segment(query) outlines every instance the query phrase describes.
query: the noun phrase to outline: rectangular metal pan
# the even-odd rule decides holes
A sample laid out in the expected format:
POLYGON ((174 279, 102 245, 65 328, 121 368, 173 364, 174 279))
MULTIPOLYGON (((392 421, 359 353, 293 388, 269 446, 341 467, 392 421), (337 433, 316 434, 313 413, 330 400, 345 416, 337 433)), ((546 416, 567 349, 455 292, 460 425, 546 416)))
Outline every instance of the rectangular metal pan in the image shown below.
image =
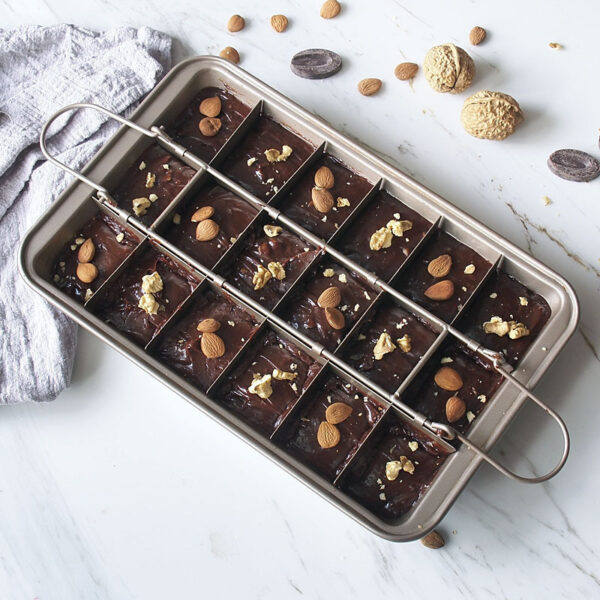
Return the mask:
MULTIPOLYGON (((196 57, 179 64, 159 84, 131 117, 140 128, 163 127, 168 134, 174 120, 202 88, 210 86, 224 87, 253 109, 209 164, 221 185, 231 185, 220 178, 219 166, 259 114, 267 114, 308 141, 316 150, 259 212, 247 229, 273 217, 305 239, 307 245, 350 267, 348 259, 335 250, 336 241, 373 195, 382 188, 432 223, 418 250, 439 227, 482 255, 492 266, 471 297, 475 297, 497 265, 546 299, 551 309, 551 317, 521 360, 514 375, 522 385, 531 389, 547 370, 578 324, 578 304, 573 290, 565 280, 538 261, 474 219, 336 131, 325 123, 239 68, 215 57, 196 57), (370 181, 373 187, 342 227, 328 240, 321 240, 279 214, 283 197, 324 150, 370 181)), ((277 443, 277 435, 265 437, 223 407, 212 393, 230 370, 231 364, 206 394, 154 357, 155 338, 144 349, 99 319, 93 310, 102 290, 111 284, 127 264, 120 266, 84 306, 53 286, 51 271, 58 249, 99 209, 92 188, 76 180, 29 231, 20 248, 20 265, 23 276, 34 289, 82 325, 280 465, 376 534, 398 542, 419 538, 440 521, 482 461, 482 456, 463 443, 455 448, 403 410, 402 393, 446 338, 452 335, 452 328, 414 304, 394 288, 394 283, 408 267, 416 249, 389 281, 382 281, 371 273, 358 271, 382 295, 388 295, 407 310, 430 321, 439 338, 400 389, 390 395, 351 368, 338 356, 299 334, 281 318, 249 299, 236 293, 222 276, 247 232, 243 233, 211 271, 165 242, 163 251, 181 261, 201 281, 179 310, 184 310, 203 289, 225 290, 255 317, 261 331, 268 327, 292 342, 325 368, 352 383, 386 407, 385 420, 390 421, 392 413, 448 456, 427 491, 404 516, 390 522, 377 516, 344 492, 343 479, 349 467, 333 482, 322 477, 283 450, 277 443)), ((126 167, 151 142, 142 132, 123 126, 83 171, 86 177, 111 191, 126 167)), ((506 380, 468 431, 469 441, 486 451, 492 447, 527 399, 527 394, 506 380)), ((118 217, 138 232, 141 243, 133 254, 142 250, 148 236, 160 247, 165 226, 180 204, 208 177, 206 165, 187 152, 179 151, 179 158, 199 171, 155 222, 146 228, 120 210, 118 217)), ((307 389, 284 419, 292 419, 305 400, 307 389)), ((177 318, 177 311, 156 335, 156 339, 177 318)), ((357 330, 371 312, 367 311, 352 330, 357 330)), ((469 308, 465 303, 453 323, 469 308)), ((302 286, 302 275, 296 285, 302 286)))

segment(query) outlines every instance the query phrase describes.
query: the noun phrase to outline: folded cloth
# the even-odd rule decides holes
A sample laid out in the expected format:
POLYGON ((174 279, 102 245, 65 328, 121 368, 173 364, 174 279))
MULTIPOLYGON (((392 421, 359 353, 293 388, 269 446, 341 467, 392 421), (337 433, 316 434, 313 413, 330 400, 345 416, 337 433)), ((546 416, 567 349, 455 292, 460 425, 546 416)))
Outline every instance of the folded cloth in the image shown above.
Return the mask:
MULTIPOLYGON (((76 343, 76 325, 27 287, 18 274, 17 257, 19 243, 27 229, 72 180, 70 176, 45 161, 38 145, 39 134, 45 120, 60 107, 75 102, 94 102, 118 113, 129 114, 145 94, 149 92, 171 65, 171 40, 167 35, 148 28, 120 28, 100 33, 68 25, 49 27, 24 27, 9 31, 0 31, 0 240, 0 404, 53 400, 70 382, 76 343)), ((49 149, 60 160, 80 170, 118 126, 96 111, 83 110, 61 116, 54 125, 49 140, 49 149)))

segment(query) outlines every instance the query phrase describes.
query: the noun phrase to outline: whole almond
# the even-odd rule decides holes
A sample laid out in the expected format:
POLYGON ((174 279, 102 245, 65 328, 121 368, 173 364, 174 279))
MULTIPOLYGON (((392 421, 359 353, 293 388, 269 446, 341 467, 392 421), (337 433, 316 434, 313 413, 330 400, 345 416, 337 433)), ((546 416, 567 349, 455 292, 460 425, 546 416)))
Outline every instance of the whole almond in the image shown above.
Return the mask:
POLYGON ((95 253, 95 246, 92 239, 88 237, 79 249, 77 258, 80 263, 87 263, 92 261, 94 257, 95 253))
POLYGON ((406 81, 411 79, 415 77, 418 71, 419 66, 415 63, 408 62, 404 62, 397 65, 394 71, 395 76, 400 80, 406 81))
POLYGON ((322 448, 331 448, 336 446, 339 442, 341 438, 340 432, 336 426, 326 421, 320 423, 317 433, 317 441, 322 448))
POLYGON ((200 344, 203 354, 209 359, 222 357, 225 352, 225 345, 222 339, 217 334, 208 332, 202 335, 200 344))
POLYGON ((195 236, 197 241, 209 241, 213 239, 218 235, 219 231, 219 225, 214 221, 210 219, 206 219, 198 223, 195 236))
POLYGON ((480 44, 485 40, 486 36, 486 30, 480 26, 476 26, 471 29, 469 35, 469 39, 471 44, 476 46, 480 44))
POLYGON ((199 104, 199 112, 203 115, 207 117, 217 117, 221 112, 222 108, 222 104, 221 99, 217 96, 206 98, 199 104))
POLYGON ((79 280, 85 283, 90 283, 94 281, 97 277, 99 273, 97 267, 92 263, 89 262, 85 263, 80 263, 77 265, 76 274, 79 280))
POLYGON ((428 548, 433 549, 438 549, 442 548, 445 544, 444 538, 436 531, 434 530, 429 533, 420 540, 423 545, 428 548))
POLYGON ((311 192, 312 200, 314 206, 317 211, 321 213, 327 213, 333 208, 334 204, 334 200, 332 194, 326 189, 322 189, 317 187, 313 187, 311 192))
POLYGON ((337 0, 327 0, 322 6, 320 11, 320 15, 322 18, 329 19, 336 17, 340 12, 341 6, 337 0))
POLYGON ((345 319, 343 313, 337 308, 332 307, 330 308, 325 308, 325 313, 326 319, 329 324, 332 328, 336 330, 342 330, 345 326, 345 319))
POLYGON ((272 27, 276 32, 280 33, 285 31, 288 25, 288 20, 286 16, 281 14, 271 16, 270 22, 272 27))
POLYGON ((325 414, 326 419, 328 423, 335 425, 341 423, 347 419, 351 414, 353 410, 352 407, 345 403, 341 402, 335 402, 327 407, 325 414))
POLYGON ((320 295, 317 301, 318 305, 322 308, 331 308, 336 307, 340 304, 341 300, 341 295, 340 290, 335 285, 324 290, 320 295))
POLYGON ((214 215, 214 208, 211 206, 203 206, 195 211, 191 218, 191 222, 200 222, 210 218, 214 215))
POLYGON ((321 166, 316 172, 314 178, 315 186, 328 190, 334 187, 335 180, 332 171, 326 166, 321 166))
POLYGON ((430 261, 427 267, 427 270, 430 275, 437 278, 445 277, 450 272, 452 265, 452 260, 451 256, 447 254, 443 254, 434 259, 430 261))
POLYGON ((234 47, 226 46, 219 54, 220 57, 225 59, 232 63, 237 64, 240 62, 240 57, 238 52, 234 47))
POLYGON ((367 78, 360 81, 358 85, 358 89, 361 94, 365 96, 370 96, 378 92, 382 85, 382 80, 375 78, 367 78))
POLYGON ((439 369, 434 376, 434 380, 438 387, 448 391, 458 391, 463 385, 463 380, 459 373, 454 369, 445 365, 439 369))
POLYGON ((424 295, 428 298, 435 301, 445 301, 451 298, 454 294, 454 285, 452 281, 448 280, 443 280, 434 284, 425 290, 424 295))
POLYGON ((199 126, 200 131, 204 136, 209 137, 213 137, 220 131, 222 124, 220 119, 215 117, 205 117, 200 121, 199 126))
POLYGON ((238 32, 245 28, 245 22, 244 18, 239 15, 235 14, 229 18, 227 25, 228 32, 238 32))
POLYGON ((199 322, 197 326, 197 330, 202 333, 214 333, 219 330, 221 326, 220 322, 213 318, 208 318, 199 322))
POLYGON ((447 399, 445 408, 446 416, 449 423, 453 423, 459 420, 464 416, 466 411, 466 407, 465 403, 462 399, 457 396, 453 396, 447 399))

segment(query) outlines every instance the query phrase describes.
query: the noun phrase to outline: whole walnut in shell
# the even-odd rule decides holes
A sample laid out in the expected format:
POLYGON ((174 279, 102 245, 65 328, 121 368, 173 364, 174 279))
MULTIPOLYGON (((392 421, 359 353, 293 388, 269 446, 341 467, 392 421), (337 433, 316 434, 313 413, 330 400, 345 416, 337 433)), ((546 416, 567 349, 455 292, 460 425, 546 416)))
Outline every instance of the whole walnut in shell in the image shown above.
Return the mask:
POLYGON ((460 93, 471 85, 475 72, 475 68, 473 60, 463 49, 449 43, 431 48, 425 57, 423 66, 425 77, 432 88, 436 91, 441 92, 460 93))
POLYGON ((461 112, 461 121, 466 131, 472 136, 483 139, 502 140, 512 134, 523 119, 523 114, 517 100, 506 94, 492 91, 482 90, 466 99, 461 112))

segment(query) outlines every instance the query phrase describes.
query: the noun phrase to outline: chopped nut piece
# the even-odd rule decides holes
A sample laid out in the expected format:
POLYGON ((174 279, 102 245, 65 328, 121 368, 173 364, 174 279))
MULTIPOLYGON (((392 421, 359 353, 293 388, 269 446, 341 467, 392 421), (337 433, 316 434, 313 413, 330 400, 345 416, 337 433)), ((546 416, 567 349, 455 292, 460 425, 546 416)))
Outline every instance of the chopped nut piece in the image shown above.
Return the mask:
POLYGON ((132 200, 132 207, 134 212, 137 217, 142 216, 146 214, 147 210, 151 205, 150 199, 143 197, 132 200))
POLYGON ((252 157, 247 160, 247 166, 252 166, 257 159, 255 158, 257 157, 252 157))
POLYGON ((158 314, 159 305, 154 296, 150 293, 144 293, 141 297, 139 301, 138 306, 148 314, 153 315, 158 314))
POLYGON ((117 234, 116 239, 116 240, 118 243, 122 243, 124 239, 124 233, 120 232, 122 233, 117 234))
POLYGON ((400 349, 404 352, 410 352, 412 347, 411 342, 412 341, 410 337, 406 333, 404 336, 398 339, 397 340, 397 344, 400 349))
POLYGON ((347 277, 345 273, 340 273, 338 277, 338 280, 342 283, 347 283, 347 277))
POLYGON ((163 282, 161 277, 159 273, 156 271, 149 275, 144 275, 142 278, 142 289, 144 293, 148 294, 152 294, 163 290, 163 282))
POLYGON ((252 282, 254 286, 254 290, 262 289, 271 278, 272 276, 271 272, 268 269, 261 265, 259 265, 257 271, 253 276, 252 282))
POLYGON ((466 416, 467 419, 470 424, 475 418, 475 414, 471 411, 467 411, 466 416))
POLYGON ((77 250, 77 246, 76 244, 72 244, 70 247, 71 250, 73 251, 77 250))
POLYGON ((85 300, 86 302, 90 300, 93 294, 93 291, 89 288, 87 288, 85 294, 85 300))
POLYGON ((138 167, 140 171, 144 170, 146 168, 146 164, 143 160, 139 165, 139 167, 138 167))
POLYGON ((282 266, 280 262, 269 262, 267 267, 272 276, 279 280, 285 279, 286 275, 284 267, 282 266))
POLYGON ((387 497, 386 499, 386 494, 382 492, 382 493, 379 494, 379 499, 382 501, 386 501, 387 497))
POLYGON ((272 377, 277 380, 284 380, 293 381, 298 375, 297 373, 293 373, 284 371, 277 368, 273 368, 272 377))
POLYGON ((369 246, 371 250, 378 251, 382 249, 390 247, 393 238, 392 233, 388 228, 382 227, 371 235, 369 246))
POLYGON ((522 323, 516 323, 513 321, 510 322, 511 326, 508 334, 510 339, 514 340, 530 335, 530 330, 522 323))
POLYGON ((404 220, 390 220, 386 226, 394 235, 398 237, 402 237, 406 231, 412 229, 413 225, 412 221, 404 220))
POLYGON ((495 299, 497 298, 497 294, 498 293, 494 292, 489 295, 489 296, 491 299, 495 299))
POLYGON ((401 471, 404 471, 413 474, 415 469, 414 464, 405 456, 401 456, 400 460, 392 461, 388 461, 386 464, 386 477, 389 481, 393 481, 398 478, 401 471))
POLYGON ((489 321, 484 323, 483 326, 485 333, 492 333, 501 337, 508 334, 509 338, 514 340, 529 335, 530 331, 523 323, 519 323, 515 321, 505 321, 500 318, 502 317, 494 316, 489 321))
POLYGON ((155 185, 156 175, 153 174, 149 172, 148 171, 145 186, 147 188, 151 188, 155 185))
POLYGON ((328 268, 323 271, 323 276, 329 278, 334 276, 335 274, 334 270, 332 268, 328 268))
POLYGON ((552 204, 552 200, 547 196, 543 196, 544 205, 546 206, 550 206, 548 205, 552 204))
POLYGON ((179 225, 181 222, 181 216, 179 213, 175 213, 173 216, 172 220, 175 225, 179 225))
POLYGON ((381 360, 385 354, 393 352, 396 347, 388 333, 384 332, 380 336, 376 344, 373 349, 373 354, 376 360, 381 360))
POLYGON ((252 383, 248 388, 249 393, 258 395, 261 399, 267 399, 271 396, 273 392, 271 384, 272 378, 272 374, 267 374, 263 376, 259 374, 254 374, 252 383))
POLYGON ((60 280, 60 276, 58 274, 54 274, 53 279, 54 282, 58 283, 60 280))
POLYGON ((464 272, 466 274, 473 274, 475 271, 475 266, 472 264, 470 264, 465 267, 464 272))
POLYGON ((488 400, 487 399, 486 395, 482 394, 478 396, 477 395, 477 399, 482 403, 484 403, 488 400))
POLYGON ((339 208, 343 207, 350 206, 350 201, 346 198, 341 197, 337 197, 336 202, 337 207, 339 208))
POLYGON ((158 196, 155 194, 149 194, 148 199, 152 202, 154 203, 157 199, 158 201, 158 196))
POLYGON ((562 47, 563 46, 559 43, 555 42, 550 42, 549 45, 550 48, 555 49, 561 49, 562 47))
POLYGON ((271 238, 273 237, 277 237, 282 231, 282 227, 273 225, 264 225, 263 229, 266 235, 271 238))
POLYGON ((441 364, 453 363, 453 359, 449 357, 442 357, 442 359, 440 361, 441 364))
POLYGON ((408 444, 409 448, 413 451, 416 451, 418 448, 418 442, 414 441, 410 441, 408 444))
POLYGON ((527 306, 528 304, 528 299, 525 297, 521 296, 520 298, 519 296, 519 301, 521 306, 527 306))
POLYGON ((283 145, 281 153, 278 149, 269 149, 265 151, 265 156, 269 162, 284 162, 291 155, 293 151, 291 147, 287 145, 283 145))
POLYGON ((75 240, 75 244, 79 246, 83 244, 85 242, 85 238, 81 237, 77 237, 75 240))

